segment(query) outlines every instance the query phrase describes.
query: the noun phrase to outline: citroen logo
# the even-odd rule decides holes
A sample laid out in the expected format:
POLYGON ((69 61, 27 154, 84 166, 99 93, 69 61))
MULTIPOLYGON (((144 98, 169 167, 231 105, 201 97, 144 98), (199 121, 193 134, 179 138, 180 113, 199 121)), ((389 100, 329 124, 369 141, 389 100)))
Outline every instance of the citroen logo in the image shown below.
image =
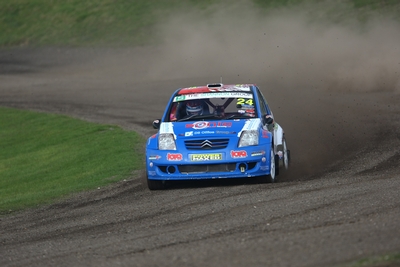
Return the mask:
POLYGON ((208 140, 206 140, 202 142, 201 145, 202 148, 207 147, 205 146, 212 147, 212 142, 208 140))

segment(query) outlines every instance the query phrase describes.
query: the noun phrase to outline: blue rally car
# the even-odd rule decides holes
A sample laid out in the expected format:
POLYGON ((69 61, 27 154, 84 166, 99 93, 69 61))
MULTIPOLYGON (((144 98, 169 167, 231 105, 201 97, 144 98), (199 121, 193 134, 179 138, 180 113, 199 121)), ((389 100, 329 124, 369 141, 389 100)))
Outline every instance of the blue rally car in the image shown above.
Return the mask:
POLYGON ((160 130, 148 139, 146 151, 146 169, 148 186, 150 190, 164 189, 167 180, 181 180, 260 177, 262 182, 276 182, 280 167, 289 168, 290 152, 287 148, 284 132, 280 125, 274 121, 273 115, 266 101, 258 87, 253 84, 246 84, 226 85, 218 83, 205 86, 182 88, 175 91, 171 98, 162 118, 153 122, 153 127, 160 130))

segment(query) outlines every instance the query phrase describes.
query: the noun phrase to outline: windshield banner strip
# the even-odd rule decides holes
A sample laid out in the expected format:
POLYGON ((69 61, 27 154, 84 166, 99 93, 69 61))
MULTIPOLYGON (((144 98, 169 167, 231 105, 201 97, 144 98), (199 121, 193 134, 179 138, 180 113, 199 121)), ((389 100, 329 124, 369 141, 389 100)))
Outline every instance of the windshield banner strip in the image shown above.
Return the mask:
POLYGON ((196 99, 216 98, 253 98, 253 95, 248 93, 236 92, 221 92, 217 93, 206 93, 192 94, 176 96, 173 101, 174 102, 196 99))

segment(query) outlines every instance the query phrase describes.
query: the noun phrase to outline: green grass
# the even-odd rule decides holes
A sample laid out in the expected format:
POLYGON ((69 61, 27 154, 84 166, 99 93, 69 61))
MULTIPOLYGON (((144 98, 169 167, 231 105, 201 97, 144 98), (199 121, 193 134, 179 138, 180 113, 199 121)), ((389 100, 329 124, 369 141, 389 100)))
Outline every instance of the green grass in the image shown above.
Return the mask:
POLYGON ((122 33, 127 36, 131 36, 131 42, 140 43, 140 39, 144 37, 149 27, 152 23, 151 14, 151 1, 97 0, 67 0, 63 1, 51 0, 2 0, 0 3, 0 16, 1 20, 0 25, 0 44, 7 45, 32 44, 69 45, 113 42, 112 38, 116 38, 122 33))
POLYGON ((395 253, 393 254, 388 254, 381 256, 366 258, 360 260, 354 261, 344 265, 339 265, 342 267, 374 267, 395 266, 400 266, 400 253, 395 253))
POLYGON ((389 7, 395 5, 396 5, 400 2, 397 0, 355 0, 350 1, 355 5, 353 6, 357 8, 364 7, 370 7, 374 9, 377 9, 389 7))
MULTIPOLYGON (((207 8, 217 4, 232 5, 231 1, 225 0, 105 0, 0 0, 0 47, 5 47, 25 45, 79 46, 98 45, 143 45, 157 42, 157 34, 155 30, 155 25, 163 23, 178 10, 184 13, 186 6, 206 14, 213 11, 207 8)), ((359 10, 372 10, 383 9, 390 10, 394 7, 399 10, 399 0, 338 0, 338 3, 347 3, 353 11, 348 13, 352 16, 359 10)), ((257 7, 266 10, 273 8, 297 5, 305 3, 314 4, 326 2, 335 7, 335 2, 331 0, 247 0, 257 7)))
POLYGON ((0 213, 6 212, 42 204, 69 194, 73 192, 96 188, 128 177, 135 170, 144 169, 143 150, 144 139, 136 133, 125 131, 115 126, 90 123, 64 116, 0 108, 0 213))
POLYGON ((29 45, 103 45, 108 44, 139 45, 150 42, 153 38, 152 27, 157 23, 162 21, 162 16, 154 16, 169 10, 187 5, 202 8, 219 1, 171 0, 70 0, 0 0, 0 46, 29 45))

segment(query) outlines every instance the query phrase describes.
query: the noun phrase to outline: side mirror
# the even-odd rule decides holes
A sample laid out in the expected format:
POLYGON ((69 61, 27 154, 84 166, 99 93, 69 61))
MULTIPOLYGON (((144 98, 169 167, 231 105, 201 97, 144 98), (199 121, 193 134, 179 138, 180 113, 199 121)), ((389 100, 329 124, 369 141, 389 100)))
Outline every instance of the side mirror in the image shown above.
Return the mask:
POLYGON ((154 129, 159 129, 160 128, 161 120, 159 119, 155 120, 154 120, 152 124, 154 129))
POLYGON ((263 123, 266 125, 271 125, 274 121, 271 115, 264 115, 263 118, 263 123))

